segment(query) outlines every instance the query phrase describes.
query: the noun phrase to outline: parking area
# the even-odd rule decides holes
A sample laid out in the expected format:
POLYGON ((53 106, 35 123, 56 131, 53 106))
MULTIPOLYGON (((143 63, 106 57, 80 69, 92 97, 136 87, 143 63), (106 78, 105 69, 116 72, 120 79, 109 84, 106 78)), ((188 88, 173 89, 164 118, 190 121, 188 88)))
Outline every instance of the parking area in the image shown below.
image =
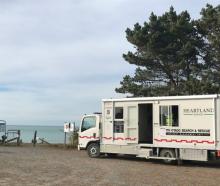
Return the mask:
POLYGON ((109 158, 104 156, 100 158, 96 159, 89 158, 86 152, 55 147, 43 146, 38 146, 34 148, 29 145, 18 147, 0 147, 0 163, 1 167, 0 172, 0 186, 9 185, 25 185, 32 186, 39 185, 43 186, 50 185, 110 185, 180 185, 216 185, 220 183, 220 162, 210 163, 186 162, 182 166, 170 165, 165 165, 159 161, 152 161, 126 157, 109 158))

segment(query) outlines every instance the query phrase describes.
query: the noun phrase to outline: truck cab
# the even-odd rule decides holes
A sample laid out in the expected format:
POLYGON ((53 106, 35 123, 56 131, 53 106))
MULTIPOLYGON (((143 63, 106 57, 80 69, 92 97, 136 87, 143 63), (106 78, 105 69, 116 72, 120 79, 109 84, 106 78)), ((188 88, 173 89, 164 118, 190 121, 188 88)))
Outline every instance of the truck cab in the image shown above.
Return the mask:
POLYGON ((95 155, 97 152, 97 147, 99 148, 100 133, 101 117, 101 113, 93 113, 95 114, 88 115, 84 115, 82 118, 79 131, 79 139, 78 148, 79 150, 83 149, 87 149, 88 151, 88 147, 95 155), (93 147, 94 145, 95 147, 95 148, 93 147))

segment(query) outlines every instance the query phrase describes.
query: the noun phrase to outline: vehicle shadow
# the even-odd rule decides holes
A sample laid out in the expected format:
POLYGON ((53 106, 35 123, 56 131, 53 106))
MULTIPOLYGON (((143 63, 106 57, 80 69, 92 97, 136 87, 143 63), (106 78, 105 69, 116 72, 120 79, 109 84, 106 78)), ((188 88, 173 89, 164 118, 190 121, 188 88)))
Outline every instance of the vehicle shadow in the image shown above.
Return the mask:
POLYGON ((198 161, 194 161, 184 160, 181 165, 178 165, 177 162, 175 162, 172 164, 166 164, 161 160, 148 159, 142 158, 138 158, 134 156, 130 155, 120 155, 120 154, 114 157, 110 157, 107 155, 103 155, 99 158, 108 160, 107 159, 111 160, 112 159, 117 160, 128 161, 145 162, 151 163, 159 165, 175 166, 182 167, 196 167, 213 168, 220 168, 220 160, 215 160, 207 162, 198 161))
POLYGON ((183 164, 179 166, 186 167, 196 167, 211 168, 220 168, 220 161, 218 160, 213 161, 215 160, 207 162, 197 161, 183 161, 183 164))
POLYGON ((15 152, 7 151, 0 151, 0 154, 13 154, 15 152))

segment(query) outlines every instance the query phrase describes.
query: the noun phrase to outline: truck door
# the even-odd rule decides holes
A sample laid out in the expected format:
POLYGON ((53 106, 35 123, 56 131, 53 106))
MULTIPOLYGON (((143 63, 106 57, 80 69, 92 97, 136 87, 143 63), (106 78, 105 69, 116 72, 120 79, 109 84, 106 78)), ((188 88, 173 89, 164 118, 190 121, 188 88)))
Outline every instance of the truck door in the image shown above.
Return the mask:
POLYGON ((127 130, 125 130, 127 133, 126 138, 127 143, 137 143, 138 141, 138 111, 137 106, 128 106, 127 109, 127 124, 125 121, 125 127, 126 125, 125 129, 127 126, 127 130))
POLYGON ((89 115, 91 116, 84 116, 82 120, 81 126, 79 134, 79 147, 82 148, 86 148, 87 144, 91 141, 95 141, 99 140, 99 119, 98 117, 94 115, 89 115))
POLYGON ((104 144, 127 145, 125 144, 136 143, 138 142, 138 109, 137 105, 129 105, 124 106, 124 104, 120 104, 122 103, 116 105, 112 102, 105 102, 103 106, 103 111, 104 115, 103 119, 102 138, 104 144))

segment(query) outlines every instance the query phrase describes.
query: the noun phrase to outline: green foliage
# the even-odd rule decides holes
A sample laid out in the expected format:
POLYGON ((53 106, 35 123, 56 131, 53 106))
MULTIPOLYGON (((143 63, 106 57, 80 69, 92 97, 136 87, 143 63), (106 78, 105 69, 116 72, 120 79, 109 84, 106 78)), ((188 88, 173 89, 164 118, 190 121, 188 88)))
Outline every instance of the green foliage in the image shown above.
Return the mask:
POLYGON ((134 52, 129 51, 127 54, 123 54, 123 58, 129 63, 138 66, 133 77, 126 75, 120 83, 122 87, 116 88, 116 92, 123 93, 129 93, 133 96, 149 96, 172 95, 204 94, 217 93, 220 91, 220 75, 219 71, 220 67, 220 6, 214 7, 207 5, 207 7, 201 10, 201 19, 195 20, 191 20, 189 13, 186 11, 177 14, 172 7, 161 16, 156 16, 153 12, 151 15, 148 22, 144 22, 143 27, 138 23, 135 24, 133 29, 126 29, 126 38, 134 46, 135 50, 134 52))

